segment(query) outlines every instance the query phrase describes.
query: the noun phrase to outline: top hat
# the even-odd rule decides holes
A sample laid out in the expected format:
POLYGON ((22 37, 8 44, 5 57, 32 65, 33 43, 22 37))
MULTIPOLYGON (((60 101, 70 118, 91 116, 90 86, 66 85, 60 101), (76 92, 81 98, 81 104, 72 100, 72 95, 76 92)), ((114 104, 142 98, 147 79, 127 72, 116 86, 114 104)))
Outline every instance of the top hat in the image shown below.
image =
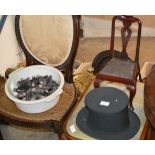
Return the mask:
POLYGON ((101 87, 103 88, 98 88, 93 90, 89 92, 85 99, 85 105, 86 105, 78 114, 76 119, 76 123, 80 130, 87 134, 88 135, 97 139, 122 140, 129 139, 133 137, 138 131, 140 127, 140 121, 137 115, 127 107, 129 102, 128 96, 125 93, 118 89, 109 87, 101 87))

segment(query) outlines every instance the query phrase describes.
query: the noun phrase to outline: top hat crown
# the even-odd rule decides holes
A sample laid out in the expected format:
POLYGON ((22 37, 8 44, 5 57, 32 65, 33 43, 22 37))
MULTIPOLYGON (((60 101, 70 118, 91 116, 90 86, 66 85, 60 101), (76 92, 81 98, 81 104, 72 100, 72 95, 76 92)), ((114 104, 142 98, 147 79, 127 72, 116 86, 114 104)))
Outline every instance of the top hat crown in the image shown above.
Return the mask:
POLYGON ((86 107, 81 110, 78 115, 77 118, 76 122, 78 126, 82 131, 91 136, 98 139, 129 139, 135 135, 139 129, 140 125, 140 121, 137 115, 132 111, 128 108, 128 106, 129 100, 127 95, 122 91, 118 89, 109 87, 101 87, 103 88, 98 88, 93 90, 89 92, 85 99, 85 103, 86 107))

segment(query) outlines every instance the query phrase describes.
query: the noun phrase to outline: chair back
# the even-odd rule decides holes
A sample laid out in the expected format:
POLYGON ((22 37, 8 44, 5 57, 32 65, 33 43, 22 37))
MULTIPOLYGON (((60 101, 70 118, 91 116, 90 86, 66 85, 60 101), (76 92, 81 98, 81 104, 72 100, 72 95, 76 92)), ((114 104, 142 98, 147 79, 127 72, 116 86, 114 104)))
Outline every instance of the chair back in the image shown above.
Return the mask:
POLYGON ((115 26, 116 20, 122 21, 121 22, 123 23, 123 27, 121 29, 122 48, 121 55, 120 53, 120 58, 123 59, 130 60, 129 56, 128 58, 127 50, 127 46, 132 34, 132 31, 131 26, 133 23, 137 23, 138 24, 138 28, 137 39, 136 47, 135 52, 136 50, 134 61, 138 63, 139 65, 139 53, 140 45, 141 33, 142 23, 139 19, 132 16, 129 16, 122 15, 118 16, 114 16, 112 20, 112 24, 111 37, 110 52, 112 57, 114 56, 114 46, 115 36, 115 32, 116 24, 115 26))
POLYGON ((15 18, 15 30, 18 42, 24 53, 26 58, 26 62, 27 66, 31 65, 42 64, 47 64, 55 67, 59 69, 64 72, 66 82, 72 82, 73 78, 73 65, 75 56, 77 51, 79 39, 79 16, 75 16, 43 15, 39 16, 37 15, 33 15, 21 16, 17 15, 15 18))

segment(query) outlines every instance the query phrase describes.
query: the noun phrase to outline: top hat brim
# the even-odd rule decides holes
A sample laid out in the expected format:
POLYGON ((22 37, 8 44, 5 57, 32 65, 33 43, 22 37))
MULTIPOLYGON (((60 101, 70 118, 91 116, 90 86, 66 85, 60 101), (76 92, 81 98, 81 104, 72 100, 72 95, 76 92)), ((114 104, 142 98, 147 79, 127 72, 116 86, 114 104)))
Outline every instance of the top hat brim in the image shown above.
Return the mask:
POLYGON ((80 130, 87 134, 88 135, 96 139, 105 140, 126 140, 132 138, 138 131, 140 127, 140 120, 138 116, 132 111, 129 108, 129 123, 130 121, 128 128, 125 128, 127 129, 118 133, 109 133, 100 131, 100 132, 91 128, 89 128, 87 124, 88 112, 87 108, 83 108, 78 114, 76 119, 76 123, 80 130))

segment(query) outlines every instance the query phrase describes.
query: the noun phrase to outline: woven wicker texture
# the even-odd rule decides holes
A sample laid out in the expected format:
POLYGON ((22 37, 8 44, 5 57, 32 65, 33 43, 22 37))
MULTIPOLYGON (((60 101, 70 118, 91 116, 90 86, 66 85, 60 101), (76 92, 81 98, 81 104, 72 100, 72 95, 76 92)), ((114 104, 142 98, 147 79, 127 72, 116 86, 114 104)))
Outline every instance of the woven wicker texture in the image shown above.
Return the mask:
POLYGON ((54 107, 47 111, 42 113, 34 114, 28 114, 23 112, 19 110, 16 106, 5 94, 4 90, 5 80, 2 78, 0 78, 0 114, 4 115, 6 116, 17 120, 20 121, 36 122, 53 121, 61 121, 66 113, 71 107, 73 103, 75 95, 75 90, 73 84, 69 84, 65 83, 63 90, 64 90, 63 93, 60 98, 58 103, 54 107))

